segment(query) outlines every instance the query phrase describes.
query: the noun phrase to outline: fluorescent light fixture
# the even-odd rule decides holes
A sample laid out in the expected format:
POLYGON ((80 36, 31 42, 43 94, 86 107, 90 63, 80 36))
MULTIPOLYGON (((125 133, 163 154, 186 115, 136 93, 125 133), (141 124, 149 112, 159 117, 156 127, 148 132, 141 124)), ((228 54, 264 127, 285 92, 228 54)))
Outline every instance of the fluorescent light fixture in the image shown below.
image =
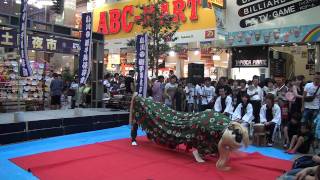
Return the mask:
POLYGON ((212 58, 213 61, 220 61, 221 59, 222 58, 218 55, 213 55, 212 58))
MULTIPOLYGON (((53 2, 53 0, 29 0, 28 3, 28 4, 36 7, 40 9, 44 7, 42 6, 50 6, 54 5, 53 2)), ((16 4, 21 4, 21 0, 16 0, 16 2, 15 0, 16 4)), ((4 1, 6 2, 8 0, 4 1)))
POLYGON ((174 51, 170 51, 169 54, 169 56, 173 57, 174 55, 175 57, 175 52, 174 51))

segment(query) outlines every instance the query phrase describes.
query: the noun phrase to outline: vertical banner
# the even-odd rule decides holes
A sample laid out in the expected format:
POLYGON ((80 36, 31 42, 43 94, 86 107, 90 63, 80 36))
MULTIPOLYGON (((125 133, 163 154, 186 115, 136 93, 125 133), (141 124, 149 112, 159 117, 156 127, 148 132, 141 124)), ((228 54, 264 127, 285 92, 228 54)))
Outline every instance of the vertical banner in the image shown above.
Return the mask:
POLYGON ((316 54, 316 49, 308 49, 307 53, 308 51, 308 60, 307 64, 314 65, 315 64, 316 54))
POLYGON ((20 76, 23 77, 28 77, 32 75, 32 71, 28 57, 28 50, 27 46, 28 42, 27 35, 27 14, 28 4, 28 0, 21 0, 20 17, 20 27, 19 25, 20 31, 19 29, 20 34, 19 37, 20 35, 19 41, 20 39, 19 45, 20 63, 21 61, 20 68, 20 76))
POLYGON ((90 12, 88 13, 83 13, 82 16, 82 29, 80 45, 79 67, 79 80, 80 84, 85 84, 90 74, 91 66, 91 58, 92 46, 91 48, 92 40, 92 13, 90 12))
POLYGON ((136 86, 137 84, 136 90, 138 94, 138 96, 145 97, 147 96, 147 92, 148 74, 148 38, 147 34, 142 34, 144 35, 138 35, 136 38, 136 66, 138 74, 137 77, 136 86))

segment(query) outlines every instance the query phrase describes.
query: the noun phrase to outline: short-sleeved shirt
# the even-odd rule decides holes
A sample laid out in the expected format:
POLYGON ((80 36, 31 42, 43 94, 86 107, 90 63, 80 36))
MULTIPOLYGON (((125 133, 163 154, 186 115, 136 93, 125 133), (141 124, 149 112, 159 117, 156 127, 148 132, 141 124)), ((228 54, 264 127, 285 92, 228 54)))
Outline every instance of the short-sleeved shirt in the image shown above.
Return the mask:
MULTIPOLYGON (((304 107, 308 109, 319 109, 320 107, 320 88, 316 94, 315 99, 311 102, 304 102, 304 107)), ((307 96, 313 96, 315 93, 318 87, 313 84, 315 83, 307 83, 305 86, 304 91, 307 92, 307 96)))
POLYGON ((53 79, 50 84, 50 90, 51 96, 60 96, 62 94, 63 86, 63 81, 59 79, 53 79))
POLYGON ((185 89, 187 101, 188 103, 193 104, 194 103, 195 89, 194 87, 189 87, 191 88, 186 87, 185 89))
MULTIPOLYGON (((171 96, 171 98, 173 98, 176 92, 178 85, 178 84, 167 83, 165 86, 165 90, 166 90, 169 96, 171 96)), ((167 97, 165 100, 165 104, 170 105, 172 105, 172 103, 167 97)))
POLYGON ((212 86, 206 87, 208 86, 203 86, 205 87, 201 87, 200 94, 202 97, 203 95, 202 100, 202 105, 206 105, 209 104, 214 97, 215 95, 215 88, 212 86))

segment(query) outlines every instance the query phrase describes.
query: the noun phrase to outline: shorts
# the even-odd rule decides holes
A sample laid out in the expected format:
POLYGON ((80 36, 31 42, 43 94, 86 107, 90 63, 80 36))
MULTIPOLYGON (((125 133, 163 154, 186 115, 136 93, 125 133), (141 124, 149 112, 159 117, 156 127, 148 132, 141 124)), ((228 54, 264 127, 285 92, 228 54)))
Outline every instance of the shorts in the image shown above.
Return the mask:
POLYGON ((61 96, 59 95, 54 95, 56 96, 51 96, 51 105, 61 105, 61 96))

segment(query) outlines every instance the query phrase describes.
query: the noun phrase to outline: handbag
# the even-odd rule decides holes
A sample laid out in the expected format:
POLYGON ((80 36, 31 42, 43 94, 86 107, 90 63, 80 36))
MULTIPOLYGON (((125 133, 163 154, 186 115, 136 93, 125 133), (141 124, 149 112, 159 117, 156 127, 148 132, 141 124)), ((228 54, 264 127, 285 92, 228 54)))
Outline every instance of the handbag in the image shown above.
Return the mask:
POLYGON ((298 158, 294 161, 292 168, 292 169, 296 169, 310 167, 316 166, 317 164, 316 162, 312 160, 312 157, 314 156, 302 156, 298 158))
POLYGON ((306 96, 304 99, 305 102, 312 102, 315 98, 318 91, 320 87, 319 85, 317 89, 315 92, 312 96, 306 96))

